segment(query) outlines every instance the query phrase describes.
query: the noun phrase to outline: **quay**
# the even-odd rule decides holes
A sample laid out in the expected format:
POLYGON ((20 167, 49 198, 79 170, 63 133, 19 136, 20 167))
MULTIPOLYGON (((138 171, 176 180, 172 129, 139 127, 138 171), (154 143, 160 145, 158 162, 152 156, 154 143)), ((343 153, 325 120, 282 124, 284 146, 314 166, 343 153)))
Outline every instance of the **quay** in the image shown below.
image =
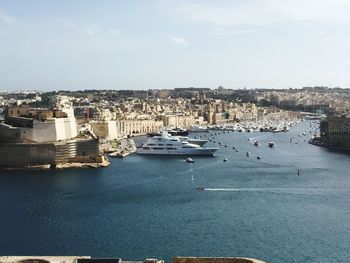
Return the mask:
POLYGON ((119 147, 116 148, 115 151, 114 151, 110 153, 109 154, 110 157, 114 157, 123 158, 132 154, 136 152, 136 146, 134 140, 130 138, 126 138, 128 139, 122 139, 120 143, 119 147))
POLYGON ((328 144, 324 142, 320 141, 320 138, 311 138, 308 142, 309 144, 320 147, 335 151, 348 152, 350 152, 350 148, 339 146, 341 145, 336 145, 328 144))

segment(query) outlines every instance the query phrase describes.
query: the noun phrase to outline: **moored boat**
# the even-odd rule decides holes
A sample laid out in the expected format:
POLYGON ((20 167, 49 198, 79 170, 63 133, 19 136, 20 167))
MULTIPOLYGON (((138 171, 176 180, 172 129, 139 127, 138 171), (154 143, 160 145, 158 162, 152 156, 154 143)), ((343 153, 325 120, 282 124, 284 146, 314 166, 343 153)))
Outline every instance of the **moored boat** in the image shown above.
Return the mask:
POLYGON ((198 155, 211 156, 219 149, 217 148, 202 147, 196 144, 189 143, 188 141, 181 141, 179 137, 174 136, 170 136, 169 134, 163 132, 161 136, 155 136, 151 138, 145 143, 138 148, 137 152, 138 154, 153 155, 191 155, 189 156, 198 155))

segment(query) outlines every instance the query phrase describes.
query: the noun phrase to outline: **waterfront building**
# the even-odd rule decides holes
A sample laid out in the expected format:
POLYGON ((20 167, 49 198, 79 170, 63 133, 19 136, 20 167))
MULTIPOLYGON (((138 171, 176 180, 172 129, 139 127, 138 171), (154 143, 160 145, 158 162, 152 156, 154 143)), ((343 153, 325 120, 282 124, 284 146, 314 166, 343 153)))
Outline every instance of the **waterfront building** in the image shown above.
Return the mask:
POLYGON ((171 115, 164 115, 163 118, 163 123, 165 127, 172 128, 178 127, 185 128, 185 129, 190 128, 194 125, 195 121, 193 116, 189 116, 182 114, 173 114, 171 115))
POLYGON ((118 134, 117 123, 118 122, 111 120, 107 121, 91 121, 89 124, 91 125, 92 131, 95 135, 101 138, 107 138, 112 140, 118 138, 118 134))
POLYGON ((163 128, 163 121, 156 120, 150 119, 136 119, 132 120, 117 120, 116 123, 118 137, 122 138, 123 137, 133 135, 146 135, 147 133, 158 132, 163 128))
POLYGON ((329 145, 341 147, 350 149, 350 118, 343 116, 339 117, 328 117, 320 122, 320 133, 322 142, 327 144, 329 145))

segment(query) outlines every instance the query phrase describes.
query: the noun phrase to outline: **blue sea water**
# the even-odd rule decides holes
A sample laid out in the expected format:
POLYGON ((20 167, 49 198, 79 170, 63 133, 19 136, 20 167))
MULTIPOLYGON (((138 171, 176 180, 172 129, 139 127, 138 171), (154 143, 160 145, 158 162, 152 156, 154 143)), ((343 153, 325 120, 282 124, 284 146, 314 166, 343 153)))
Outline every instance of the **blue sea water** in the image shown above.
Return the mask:
MULTIPOLYGON (((221 147, 214 157, 193 157, 196 163, 186 163, 183 158, 176 157, 144 156, 133 155, 123 159, 111 159, 112 165, 103 169, 76 169, 56 171, 0 171, 0 255, 88 255, 98 257, 120 257, 130 259, 160 258, 170 262, 171 257, 180 255, 205 256, 230 256, 255 257, 271 263, 286 262, 350 262, 350 156, 310 145, 305 141, 311 136, 298 136, 303 131, 310 131, 309 122, 303 122, 286 133, 229 133, 217 135, 215 139, 230 147, 221 147), (276 142, 277 148, 271 149, 267 145, 270 140, 276 142), (252 144, 257 139, 262 145, 257 147, 252 144), (205 187, 206 191, 198 192, 196 187, 205 187), (234 151, 233 146, 239 148, 239 152, 234 151), (261 160, 255 159, 259 155, 263 156, 261 160), (290 143, 292 135, 296 141, 290 143), (247 150, 252 154, 246 158, 247 150)), ((207 145, 214 146, 214 142, 207 145)))

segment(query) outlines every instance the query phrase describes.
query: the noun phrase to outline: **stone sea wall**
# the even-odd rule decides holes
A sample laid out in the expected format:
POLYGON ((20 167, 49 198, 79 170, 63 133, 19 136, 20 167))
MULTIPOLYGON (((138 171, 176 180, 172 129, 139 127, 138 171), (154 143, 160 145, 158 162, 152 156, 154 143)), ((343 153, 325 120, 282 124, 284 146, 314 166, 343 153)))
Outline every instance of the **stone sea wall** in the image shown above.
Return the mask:
POLYGON ((98 141, 93 139, 87 140, 75 140, 59 142, 45 143, 4 143, 0 144, 0 167, 13 168, 21 168, 44 165, 50 165, 54 166, 67 163, 98 163, 103 161, 100 154, 98 141))

